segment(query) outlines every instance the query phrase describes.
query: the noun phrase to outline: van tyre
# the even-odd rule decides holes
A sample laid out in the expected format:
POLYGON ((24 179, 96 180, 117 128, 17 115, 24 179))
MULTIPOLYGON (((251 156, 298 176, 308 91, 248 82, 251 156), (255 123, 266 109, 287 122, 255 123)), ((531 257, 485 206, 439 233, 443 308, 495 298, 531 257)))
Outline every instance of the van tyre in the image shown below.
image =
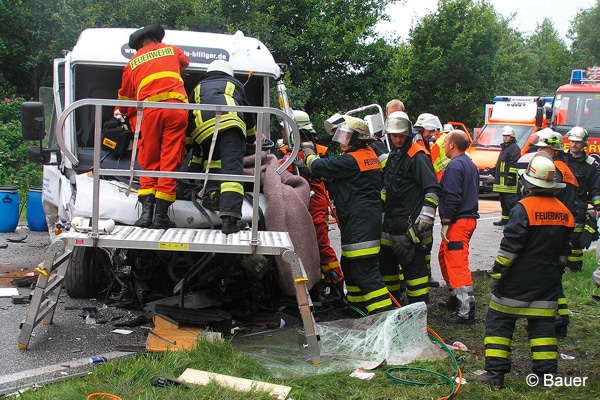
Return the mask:
POLYGON ((74 247, 65 275, 64 282, 66 293, 73 298, 91 298, 96 296, 99 292, 107 287, 109 283, 109 275, 105 266, 109 265, 110 261, 105 251, 90 247, 74 247))

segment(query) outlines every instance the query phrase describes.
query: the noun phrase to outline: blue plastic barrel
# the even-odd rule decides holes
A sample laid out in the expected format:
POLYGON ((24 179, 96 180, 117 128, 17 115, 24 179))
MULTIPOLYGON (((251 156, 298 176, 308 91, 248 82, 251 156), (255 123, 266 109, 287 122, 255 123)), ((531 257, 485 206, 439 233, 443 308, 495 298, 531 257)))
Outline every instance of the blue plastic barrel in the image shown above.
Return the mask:
POLYGON ((20 202, 17 187, 3 186, 0 189, 0 232, 14 232, 19 222, 19 208, 20 202))
POLYGON ((30 188, 28 195, 27 212, 26 218, 30 230, 35 231, 43 231, 48 230, 47 223, 42 205, 42 188, 36 187, 38 188, 30 188))

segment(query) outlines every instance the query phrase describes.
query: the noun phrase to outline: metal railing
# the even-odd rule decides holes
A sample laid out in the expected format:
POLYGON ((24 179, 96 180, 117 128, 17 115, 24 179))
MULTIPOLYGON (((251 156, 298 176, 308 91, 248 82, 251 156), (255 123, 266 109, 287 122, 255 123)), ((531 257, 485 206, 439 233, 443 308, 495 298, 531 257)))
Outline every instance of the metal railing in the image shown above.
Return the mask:
MULTIPOLYGON (((101 159, 101 136, 103 123, 102 118, 102 108, 115 106, 132 108, 138 109, 138 118, 143 118, 143 110, 151 108, 197 110, 203 110, 223 113, 231 111, 257 114, 257 139, 256 147, 258 150, 261 139, 261 132, 268 132, 269 128, 266 116, 271 115, 275 116, 292 128, 293 144, 291 155, 276 171, 280 174, 289 167, 296 158, 300 148, 300 134, 296 123, 291 117, 281 110, 269 107, 245 106, 234 106, 161 102, 151 102, 97 99, 84 99, 75 102, 67 107, 58 119, 56 127, 56 139, 63 156, 71 162, 73 166, 77 166, 79 161, 72 148, 68 147, 64 136, 65 124, 71 123, 73 112, 80 107, 93 106, 95 110, 93 165, 93 196, 91 237, 98 237, 100 186, 100 180, 102 175, 133 177, 161 177, 181 179, 207 179, 222 181, 253 182, 254 194, 260 193, 260 186, 261 158, 260 152, 256 151, 254 176, 248 175, 238 175, 197 172, 171 172, 134 170, 132 162, 129 169, 106 169, 100 167, 101 159)), ((254 195, 252 219, 251 245, 255 247, 258 243, 259 197, 254 195)), ((70 143, 77 143, 76 138, 72 137, 70 143)))

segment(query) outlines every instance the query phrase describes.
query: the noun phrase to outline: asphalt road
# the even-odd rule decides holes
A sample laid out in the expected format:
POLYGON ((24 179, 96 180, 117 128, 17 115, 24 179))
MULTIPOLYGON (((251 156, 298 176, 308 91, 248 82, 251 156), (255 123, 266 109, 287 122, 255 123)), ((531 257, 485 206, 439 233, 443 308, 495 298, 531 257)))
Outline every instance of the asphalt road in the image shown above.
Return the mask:
MULTIPOLYGON (((91 367, 90 357, 105 356, 109 358, 124 357, 134 353, 116 351, 121 346, 146 346, 146 332, 143 327, 127 328, 133 332, 126 335, 111 332, 117 323, 134 319, 139 313, 107 306, 100 301, 71 299, 62 291, 52 325, 40 325, 35 328, 27 350, 19 350, 18 341, 20 330, 19 325, 28 312, 28 304, 13 304, 12 298, 0 298, 0 394, 15 387, 21 387, 54 378, 61 379, 91 367), (92 325, 85 324, 84 307, 94 307, 98 310, 97 323, 92 325)), ((0 233, 0 246, 6 244, 6 248, 0 248, 0 288, 14 288, 11 280, 32 271, 43 260, 50 241, 47 233, 30 231, 27 227, 20 225, 14 233, 0 233)), ((500 210, 498 201, 494 198, 480 200, 480 218, 471 243, 471 269, 484 271, 490 268, 497 252, 502 233, 502 228, 493 226, 492 222, 499 220, 500 210)), ((435 224, 434 229, 434 246, 432 254, 432 274, 437 280, 442 281, 437 261, 437 249, 440 238, 440 224, 435 224)), ((334 247, 339 254, 339 230, 333 224, 330 236, 334 247)), ((18 287, 19 294, 28 295, 32 289, 28 287, 18 287)))

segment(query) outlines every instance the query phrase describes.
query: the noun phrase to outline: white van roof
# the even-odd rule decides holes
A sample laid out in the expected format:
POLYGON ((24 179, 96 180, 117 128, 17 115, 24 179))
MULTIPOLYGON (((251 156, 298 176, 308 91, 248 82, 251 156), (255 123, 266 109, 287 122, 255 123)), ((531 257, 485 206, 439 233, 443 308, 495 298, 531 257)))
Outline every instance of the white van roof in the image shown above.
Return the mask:
MULTIPOLYGON (((280 74, 280 70, 272 55, 265 45, 258 39, 247 37, 240 31, 233 35, 201 32, 166 30, 163 43, 177 45, 190 59, 190 69, 199 70, 205 70, 210 62, 216 59, 223 59, 232 63, 235 73, 246 74, 252 70, 252 74, 277 78, 280 74)), ((125 65, 136 52, 128 46, 129 36, 139 28, 91 28, 83 31, 69 56, 73 64, 80 63, 87 63, 111 65, 125 65)))

